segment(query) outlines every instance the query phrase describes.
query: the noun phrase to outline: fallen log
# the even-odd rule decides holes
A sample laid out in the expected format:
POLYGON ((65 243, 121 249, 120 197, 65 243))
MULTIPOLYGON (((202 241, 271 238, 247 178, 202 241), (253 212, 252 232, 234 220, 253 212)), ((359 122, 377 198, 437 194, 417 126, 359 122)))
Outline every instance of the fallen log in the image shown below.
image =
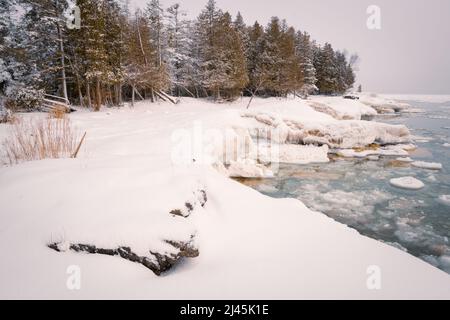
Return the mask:
POLYGON ((177 101, 170 96, 168 94, 161 90, 157 90, 159 91, 155 91, 158 93, 163 96, 163 97, 171 102, 171 103, 176 104, 177 104, 177 101))

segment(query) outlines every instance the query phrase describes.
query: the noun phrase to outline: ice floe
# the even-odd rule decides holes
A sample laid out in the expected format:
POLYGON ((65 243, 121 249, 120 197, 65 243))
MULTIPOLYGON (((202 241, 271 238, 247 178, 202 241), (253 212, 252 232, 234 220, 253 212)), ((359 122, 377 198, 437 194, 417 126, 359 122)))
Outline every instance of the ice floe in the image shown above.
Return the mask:
POLYGON ((419 168, 434 170, 438 170, 442 169, 442 165, 441 163, 437 163, 420 161, 414 161, 413 163, 412 161, 412 166, 419 168))
POLYGON ((422 189, 425 185, 419 180, 413 177, 407 176, 409 177, 394 178, 390 180, 390 184, 395 187, 401 188, 405 189, 416 190, 422 189))

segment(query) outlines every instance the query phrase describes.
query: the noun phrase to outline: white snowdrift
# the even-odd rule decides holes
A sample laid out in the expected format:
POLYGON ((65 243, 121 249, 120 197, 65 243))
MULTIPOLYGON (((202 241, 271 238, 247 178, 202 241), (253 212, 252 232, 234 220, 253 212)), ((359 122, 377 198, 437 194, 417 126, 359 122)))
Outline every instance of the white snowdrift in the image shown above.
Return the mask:
MULTIPOLYGON (((88 130, 87 138, 77 159, 45 160, 0 168, 0 248, 3 258, 0 263, 0 298, 50 298, 73 299, 89 298, 186 299, 257 299, 350 298, 386 299, 393 298, 450 298, 450 277, 445 273, 406 253, 382 243, 362 236, 355 231, 307 208, 298 200, 269 198, 226 177, 201 160, 203 154, 216 154, 224 148, 201 150, 208 142, 198 145, 194 142, 196 121, 201 121, 203 130, 247 124, 240 116, 239 104, 226 111, 224 106, 188 100, 178 105, 139 104, 133 109, 115 109, 97 113, 80 112, 70 115, 80 131, 88 130), (172 239, 184 240, 194 234, 200 257, 185 260, 164 276, 158 277, 141 265, 117 257, 51 250, 46 245, 51 242, 72 243, 93 243, 99 246, 130 246, 142 255, 151 250, 171 250, 163 240, 172 239), (170 211, 186 206, 186 201, 196 203, 195 190, 204 189, 208 199, 204 207, 196 204, 188 217, 174 216, 170 211), (67 289, 68 267, 76 265, 81 269, 81 290, 67 289), (173 147, 188 140, 181 146, 191 146, 194 152, 190 162, 175 162, 173 147), (381 290, 370 290, 366 287, 372 265, 381 271, 381 290), (191 139, 183 140, 179 130, 191 139)), ((305 147, 303 154, 312 152, 305 147)))
POLYGON ((419 180, 413 177, 407 176, 409 177, 394 178, 390 180, 390 184, 394 186, 395 187, 412 190, 417 190, 422 189, 425 185, 419 180))

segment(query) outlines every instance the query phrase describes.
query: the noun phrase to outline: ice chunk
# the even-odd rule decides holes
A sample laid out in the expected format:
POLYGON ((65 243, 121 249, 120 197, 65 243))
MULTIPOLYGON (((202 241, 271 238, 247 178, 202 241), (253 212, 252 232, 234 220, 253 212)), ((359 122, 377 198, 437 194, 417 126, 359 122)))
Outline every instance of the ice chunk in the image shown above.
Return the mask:
POLYGON ((449 205, 450 207, 450 195, 443 195, 439 196, 439 202, 444 203, 442 204, 449 205))
POLYGON ((273 177, 274 174, 271 170, 251 159, 240 159, 237 161, 230 161, 230 164, 228 168, 228 173, 230 177, 237 177, 254 178, 273 177))
POLYGON ((422 189, 424 186, 423 182, 413 177, 407 176, 409 177, 394 178, 390 180, 390 184, 396 187, 405 189, 416 190, 422 189))
POLYGON ((418 161, 416 161, 412 163, 412 166, 419 168, 435 170, 439 170, 442 169, 442 164, 438 163, 428 162, 418 161))

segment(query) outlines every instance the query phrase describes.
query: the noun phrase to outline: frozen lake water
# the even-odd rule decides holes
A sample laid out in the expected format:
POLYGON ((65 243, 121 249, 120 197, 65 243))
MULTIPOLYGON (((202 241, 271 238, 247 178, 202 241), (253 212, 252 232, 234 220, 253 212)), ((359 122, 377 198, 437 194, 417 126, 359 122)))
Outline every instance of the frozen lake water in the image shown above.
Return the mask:
POLYGON ((450 101, 445 103, 437 103, 413 101, 406 101, 416 108, 423 109, 423 113, 377 116, 374 121, 406 125, 414 136, 418 147, 415 151, 410 152, 410 158, 415 161, 438 162, 444 167, 440 170, 432 170, 416 167, 407 162, 396 161, 396 157, 380 157, 380 161, 371 161, 367 159, 354 159, 334 158, 330 163, 322 164, 299 165, 281 164, 277 177, 271 179, 241 180, 246 184, 269 196, 280 198, 289 197, 298 198, 310 208, 321 212, 336 220, 357 230, 362 234, 385 242, 422 259, 450 274, 450 101), (419 190, 411 190, 396 188, 389 183, 390 179, 411 176, 423 182, 425 187, 419 190))

